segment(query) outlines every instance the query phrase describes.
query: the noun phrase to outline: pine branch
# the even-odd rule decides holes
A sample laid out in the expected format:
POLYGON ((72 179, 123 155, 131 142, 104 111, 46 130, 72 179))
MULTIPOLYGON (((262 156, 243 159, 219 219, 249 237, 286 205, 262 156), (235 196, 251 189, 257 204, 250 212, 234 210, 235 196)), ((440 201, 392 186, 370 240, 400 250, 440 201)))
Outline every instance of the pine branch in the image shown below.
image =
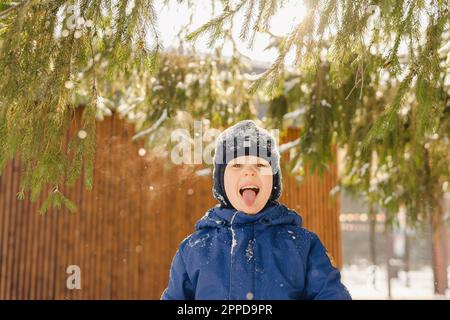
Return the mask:
POLYGON ((0 19, 2 19, 12 12, 18 10, 22 7, 30 2, 32 0, 26 0, 19 2, 19 3, 8 8, 2 11, 0 11, 0 19))
POLYGON ((245 18, 240 34, 240 39, 244 41, 247 39, 250 26, 253 15, 253 11, 255 6, 255 1, 257 0, 250 0, 245 16, 245 18))
POLYGON ((236 13, 240 11, 240 10, 248 0, 241 0, 234 9, 225 8, 222 14, 217 17, 212 19, 200 27, 196 30, 187 35, 186 40, 191 41, 195 41, 198 37, 204 33, 210 33, 213 37, 213 39, 217 37, 220 32, 221 32, 223 24, 230 19, 233 18, 236 13))
POLYGON ((159 119, 149 128, 144 130, 137 133, 132 137, 132 141, 136 140, 142 137, 143 136, 147 135, 157 129, 167 118, 168 114, 167 115, 167 110, 163 110, 163 112, 159 119))

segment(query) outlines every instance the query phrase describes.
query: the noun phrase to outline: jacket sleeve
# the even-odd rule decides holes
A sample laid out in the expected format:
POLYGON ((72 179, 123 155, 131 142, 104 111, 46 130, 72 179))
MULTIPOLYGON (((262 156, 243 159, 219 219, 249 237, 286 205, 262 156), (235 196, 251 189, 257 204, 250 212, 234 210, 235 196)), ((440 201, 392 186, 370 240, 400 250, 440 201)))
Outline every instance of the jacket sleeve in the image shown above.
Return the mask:
POLYGON ((332 263, 325 248, 318 237, 318 236, 312 233, 312 238, 310 250, 308 257, 307 264, 305 290, 306 299, 315 300, 352 300, 351 296, 346 287, 341 282, 340 272, 332 263))
POLYGON ((161 300, 193 300, 195 296, 194 289, 187 273, 180 246, 175 255, 173 259, 170 271, 169 279, 167 288, 164 291, 161 297, 161 300))

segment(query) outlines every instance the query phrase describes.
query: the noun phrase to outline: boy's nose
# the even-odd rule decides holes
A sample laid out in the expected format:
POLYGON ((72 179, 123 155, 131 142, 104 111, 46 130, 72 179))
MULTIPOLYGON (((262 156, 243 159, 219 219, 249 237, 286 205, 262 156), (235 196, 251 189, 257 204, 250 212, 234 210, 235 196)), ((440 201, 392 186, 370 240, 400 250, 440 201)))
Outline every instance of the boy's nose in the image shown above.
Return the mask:
POLYGON ((245 170, 244 173, 245 176, 254 176, 256 175, 256 171, 250 166, 248 166, 243 170, 245 170))

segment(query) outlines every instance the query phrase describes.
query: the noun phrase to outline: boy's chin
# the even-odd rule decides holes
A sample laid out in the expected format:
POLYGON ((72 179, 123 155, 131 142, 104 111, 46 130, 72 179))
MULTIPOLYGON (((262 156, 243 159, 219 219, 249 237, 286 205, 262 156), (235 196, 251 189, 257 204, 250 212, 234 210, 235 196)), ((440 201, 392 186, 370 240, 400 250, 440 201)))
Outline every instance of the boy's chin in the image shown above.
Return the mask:
POLYGON ((260 212, 263 209, 264 205, 259 204, 255 203, 251 206, 249 206, 244 203, 243 203, 239 206, 238 210, 250 215, 252 214, 256 214, 260 212))

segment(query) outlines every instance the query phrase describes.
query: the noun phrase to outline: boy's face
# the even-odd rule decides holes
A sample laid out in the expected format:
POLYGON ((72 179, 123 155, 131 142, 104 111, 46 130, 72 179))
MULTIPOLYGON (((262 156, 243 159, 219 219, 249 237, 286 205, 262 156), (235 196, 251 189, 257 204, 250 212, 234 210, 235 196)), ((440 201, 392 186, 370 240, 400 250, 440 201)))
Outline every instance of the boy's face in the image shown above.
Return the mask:
POLYGON ((224 185, 226 194, 229 200, 235 209, 242 211, 248 214, 256 214, 265 206, 272 192, 273 182, 273 176, 272 169, 269 162, 262 158, 254 156, 241 156, 230 161, 226 167, 224 174, 224 185))

